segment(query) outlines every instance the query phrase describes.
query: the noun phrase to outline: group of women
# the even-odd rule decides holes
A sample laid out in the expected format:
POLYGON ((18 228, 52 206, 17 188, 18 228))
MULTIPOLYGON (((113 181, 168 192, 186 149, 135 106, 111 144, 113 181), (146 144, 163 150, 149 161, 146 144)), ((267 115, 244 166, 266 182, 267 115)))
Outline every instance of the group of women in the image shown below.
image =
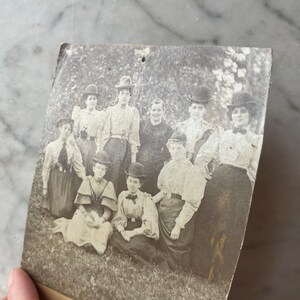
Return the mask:
POLYGON ((133 85, 129 76, 124 76, 116 87, 118 91, 118 104, 110 108, 107 113, 97 111, 96 106, 99 94, 95 85, 89 85, 84 94, 86 109, 75 108, 71 119, 60 119, 57 124, 59 138, 46 147, 45 159, 43 169, 43 206, 56 216, 54 232, 62 232, 65 241, 72 242, 79 246, 91 244, 99 254, 103 254, 109 242, 115 248, 136 260, 145 263, 153 263, 164 269, 189 269, 211 280, 230 281, 234 271, 244 232, 252 190, 251 182, 256 174, 250 170, 256 170, 262 138, 249 130, 249 125, 255 114, 256 103, 249 93, 238 93, 233 96, 232 102, 228 107, 228 116, 232 123, 232 128, 224 131, 203 120, 203 115, 212 97, 207 87, 200 87, 190 102, 190 119, 185 124, 180 123, 174 130, 164 121, 165 103, 160 99, 155 99, 151 104, 149 115, 140 120, 138 111, 128 105, 133 85))

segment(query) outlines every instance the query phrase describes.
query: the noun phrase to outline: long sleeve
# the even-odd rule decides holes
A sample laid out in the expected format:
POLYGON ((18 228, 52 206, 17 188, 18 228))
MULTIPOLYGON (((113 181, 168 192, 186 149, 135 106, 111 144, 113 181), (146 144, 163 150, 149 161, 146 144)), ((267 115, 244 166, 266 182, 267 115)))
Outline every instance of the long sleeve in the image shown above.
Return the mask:
POLYGON ((82 162, 82 157, 79 149, 76 143, 74 143, 74 153, 72 162, 73 166, 74 169, 76 173, 80 178, 84 179, 86 176, 86 172, 82 162))
POLYGON ((81 111, 79 106, 74 106, 72 113, 72 118, 74 121, 73 128, 73 132, 76 138, 77 137, 79 136, 79 127, 80 127, 79 123, 80 117, 80 111, 81 111))
POLYGON ((111 224, 112 224, 113 228, 119 231, 121 231, 125 229, 127 225, 127 219, 124 212, 123 207, 124 192, 122 192, 119 196, 117 206, 118 206, 117 211, 117 212, 114 217, 111 224))
POLYGON ((140 118, 138 110, 135 108, 133 108, 133 111, 132 122, 128 138, 128 140, 131 146, 131 151, 132 153, 136 153, 138 152, 138 148, 140 145, 140 138, 139 134, 140 122, 140 118))
POLYGON ((95 140, 97 147, 97 152, 102 151, 104 146, 103 141, 103 134, 104 126, 106 115, 106 113, 104 112, 99 112, 98 122, 98 126, 96 134, 96 142, 95 140))
POLYGON ((180 213, 175 222, 182 228, 188 223, 198 209, 201 203, 202 199, 204 195, 205 187, 207 182, 200 169, 193 166, 186 172, 184 180, 184 187, 183 191, 182 198, 185 202, 185 203, 180 213))
POLYGON ((111 133, 111 127, 112 109, 110 108, 108 108, 106 112, 106 115, 103 123, 103 127, 101 137, 101 142, 99 145, 99 150, 102 150, 106 144, 110 137, 111 133))
POLYGON ((150 196, 151 195, 145 195, 144 205, 143 212, 144 212, 142 218, 142 226, 145 237, 146 236, 150 238, 155 238, 153 239, 158 240, 159 236, 158 219, 158 213, 155 205, 150 196))
POLYGON ((53 163, 52 150, 51 145, 53 144, 49 144, 46 148, 45 153, 45 157, 43 165, 42 174, 43 184, 43 188, 47 188, 50 174, 51 168, 53 163))
POLYGON ((257 171, 258 167, 261 149, 262 147, 263 137, 258 135, 254 137, 252 142, 253 154, 252 159, 251 157, 248 171, 248 174, 250 181, 254 183, 255 181, 257 171))

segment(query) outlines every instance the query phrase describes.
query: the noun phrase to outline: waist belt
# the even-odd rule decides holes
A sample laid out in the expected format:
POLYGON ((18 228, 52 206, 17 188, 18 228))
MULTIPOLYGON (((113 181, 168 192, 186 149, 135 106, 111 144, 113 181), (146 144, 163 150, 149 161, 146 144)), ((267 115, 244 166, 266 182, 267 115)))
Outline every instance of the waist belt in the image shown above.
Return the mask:
POLYGON ((182 197, 180 194, 171 193, 171 198, 178 199, 180 199, 181 201, 182 197))
POLYGON ((112 137, 110 138, 115 138, 123 140, 128 140, 128 137, 124 135, 119 134, 121 135, 114 134, 110 136, 112 137))
POLYGON ((95 137, 93 136, 87 137, 89 136, 81 136, 81 139, 92 141, 95 141, 95 137))
POLYGON ((61 172, 72 172, 72 168, 71 164, 68 164, 66 168, 65 168, 60 164, 58 163, 54 165, 54 169, 57 169, 61 172))

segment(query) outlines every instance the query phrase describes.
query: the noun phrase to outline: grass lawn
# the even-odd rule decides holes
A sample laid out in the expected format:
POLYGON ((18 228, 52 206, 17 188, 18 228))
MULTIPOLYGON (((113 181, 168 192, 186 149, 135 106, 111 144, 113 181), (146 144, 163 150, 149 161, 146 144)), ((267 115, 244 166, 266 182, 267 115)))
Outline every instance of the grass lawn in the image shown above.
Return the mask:
MULTIPOLYGON (((104 256, 99 256, 95 251, 88 251, 71 243, 64 242, 61 234, 53 234, 51 230, 54 226, 54 218, 42 210, 39 206, 41 198, 41 181, 35 178, 28 214, 26 236, 23 255, 22 266, 32 275, 34 279, 75 299, 124 299, 128 300, 139 299, 201 299, 217 300, 226 298, 227 288, 219 285, 209 284, 199 277, 189 273, 179 272, 165 272, 153 266, 143 266, 133 262, 129 258, 109 247, 104 256)), ((36 174, 40 174, 37 169, 36 174)))

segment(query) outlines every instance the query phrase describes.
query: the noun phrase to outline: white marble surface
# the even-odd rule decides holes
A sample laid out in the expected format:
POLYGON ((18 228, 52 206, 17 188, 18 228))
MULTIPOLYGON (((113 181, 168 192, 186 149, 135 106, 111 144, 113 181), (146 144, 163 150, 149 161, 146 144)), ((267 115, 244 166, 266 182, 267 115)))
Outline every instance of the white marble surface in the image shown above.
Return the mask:
POLYGON ((299 187, 300 145, 300 19, 300 9, 299 0, 224 0, 220 1, 190 0, 72 0, 59 1, 23 0, 2 0, 0 12, 0 88, 0 136, 2 143, 0 149, 0 231, 0 295, 4 294, 9 270, 20 263, 27 206, 47 101, 50 91, 59 45, 64 42, 77 43, 132 43, 155 44, 209 44, 266 47, 274 48, 274 62, 267 117, 264 146, 246 239, 230 299, 273 299, 299 299, 300 261, 300 217, 299 187))

